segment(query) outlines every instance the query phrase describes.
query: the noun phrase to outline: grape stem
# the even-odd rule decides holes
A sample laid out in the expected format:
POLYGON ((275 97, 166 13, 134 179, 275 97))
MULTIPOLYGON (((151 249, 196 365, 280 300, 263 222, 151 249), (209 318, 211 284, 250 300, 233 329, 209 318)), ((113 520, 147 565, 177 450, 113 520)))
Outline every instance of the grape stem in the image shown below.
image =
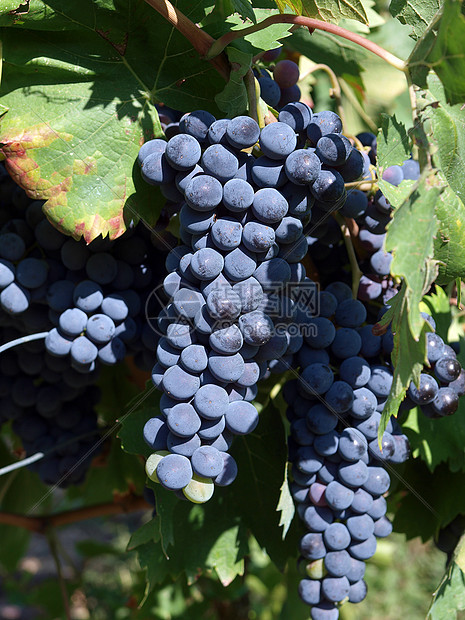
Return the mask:
POLYGON ((342 102, 341 91, 341 87, 337 77, 333 70, 329 66, 325 64, 316 64, 303 76, 305 77, 319 70, 326 72, 329 77, 331 84, 330 93, 330 97, 335 100, 337 110, 342 122, 343 126, 346 127, 344 108, 342 102))
POLYGON ((362 36, 336 25, 319 20, 302 16, 287 14, 280 14, 278 15, 273 15, 258 23, 249 27, 238 30, 228 32, 214 42, 206 56, 206 60, 211 60, 217 56, 233 41, 266 28, 271 25, 281 23, 307 27, 310 30, 321 30, 344 38, 364 48, 380 57, 393 67, 405 73, 407 69, 405 62, 378 45, 362 36))
POLYGON ((32 341, 46 338, 49 333, 47 330, 47 332, 43 332, 35 334, 31 334, 14 340, 4 344, 0 346, 0 354, 7 350, 19 345, 32 341))
POLYGON ((207 58, 207 54, 215 43, 215 39, 194 23, 177 8, 173 6, 169 0, 144 0, 159 13, 181 33, 192 45, 202 58, 209 61, 225 80, 228 81, 230 74, 230 66, 226 55, 221 53, 223 48, 216 54, 214 58, 207 58))
POLYGON ((263 115, 260 108, 259 101, 259 92, 257 92, 257 83, 254 75, 251 69, 249 69, 244 77, 244 82, 246 87, 248 102, 249 114, 259 125, 261 129, 265 126, 263 115))
POLYGON ((10 525, 28 530, 32 532, 44 534, 51 528, 63 526, 92 518, 115 515, 137 511, 150 509, 151 507, 143 497, 131 494, 122 496, 116 496, 113 502, 104 503, 70 510, 50 515, 36 516, 29 516, 21 514, 6 512, 0 512, 0 524, 10 525))
POLYGON ((338 214, 333 215, 340 226, 348 255, 351 268, 352 278, 352 293, 354 298, 357 299, 358 290, 361 277, 363 274, 359 267, 348 224, 342 216, 338 214))

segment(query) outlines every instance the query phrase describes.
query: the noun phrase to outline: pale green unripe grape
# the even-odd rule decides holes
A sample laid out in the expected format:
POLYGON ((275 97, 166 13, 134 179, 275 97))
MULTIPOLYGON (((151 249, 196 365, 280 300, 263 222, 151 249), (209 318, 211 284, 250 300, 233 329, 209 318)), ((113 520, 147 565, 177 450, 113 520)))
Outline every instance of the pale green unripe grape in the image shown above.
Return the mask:
POLYGON ((146 473, 149 479, 154 482, 159 483, 158 477, 156 473, 156 469, 158 465, 162 458, 171 453, 168 451, 158 451, 148 456, 145 466, 146 473))
POLYGON ((324 559, 319 559, 312 562, 309 562, 306 566, 306 572, 307 576, 311 579, 321 579, 325 577, 327 573, 327 571, 324 565, 324 559))
POLYGON ((194 503, 206 503, 213 495, 215 486, 211 478, 204 478, 194 474, 192 479, 187 486, 183 488, 183 493, 188 500, 194 503))

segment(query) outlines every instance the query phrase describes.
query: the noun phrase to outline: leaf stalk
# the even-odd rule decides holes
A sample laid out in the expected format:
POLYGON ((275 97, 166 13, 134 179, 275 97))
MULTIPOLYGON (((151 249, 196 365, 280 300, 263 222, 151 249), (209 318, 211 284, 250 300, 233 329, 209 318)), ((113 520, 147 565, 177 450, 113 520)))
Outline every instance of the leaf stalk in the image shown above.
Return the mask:
MULTIPOLYGON (((375 43, 358 34, 336 25, 319 20, 302 16, 287 14, 280 14, 278 15, 273 15, 258 23, 249 27, 238 30, 228 32, 215 41, 206 55, 206 60, 211 60, 217 56, 233 41, 266 28, 271 25, 281 23, 307 27, 310 31, 315 30, 321 30, 346 39, 364 48, 380 57, 393 67, 405 73, 407 69, 406 63, 402 60, 375 43)), ((157 0, 145 0, 151 2, 157 0)))

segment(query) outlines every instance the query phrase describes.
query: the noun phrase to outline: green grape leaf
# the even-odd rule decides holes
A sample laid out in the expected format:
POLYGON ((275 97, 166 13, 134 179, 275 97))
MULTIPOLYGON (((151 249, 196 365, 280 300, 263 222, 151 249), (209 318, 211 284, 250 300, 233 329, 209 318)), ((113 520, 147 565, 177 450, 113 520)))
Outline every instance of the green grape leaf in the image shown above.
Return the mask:
POLYGON ((395 506, 393 524, 395 531, 405 533, 409 539, 419 536, 424 542, 435 536, 440 528, 444 527, 454 519, 457 515, 465 513, 465 495, 456 491, 462 488, 465 483, 465 474, 461 472, 451 472, 448 466, 443 463, 438 466, 432 474, 421 459, 415 458, 405 463, 399 475, 399 491, 392 499, 393 506, 395 506), (402 487, 407 486, 407 490, 402 487))
POLYGON ((439 77, 443 85, 447 101, 453 104, 463 104, 465 97, 465 50, 463 44, 465 33, 465 16, 462 12, 464 4, 459 0, 445 0, 435 44, 427 57, 426 61, 439 77))
POLYGON ((378 177, 382 178, 382 172, 388 167, 392 165, 401 165, 404 161, 410 157, 411 141, 403 123, 397 121, 396 117, 383 114, 381 116, 381 126, 377 136, 377 167, 378 177))
POLYGON ((114 437, 109 440, 111 432, 115 432, 116 427, 104 435, 104 450, 100 454, 96 451, 94 461, 87 474, 84 483, 78 487, 70 487, 67 491, 67 497, 71 500, 84 501, 88 505, 104 502, 112 502, 115 491, 122 494, 128 493, 128 489, 141 495, 144 489, 145 475, 143 463, 140 458, 123 451, 119 440, 114 437))
POLYGON ((439 194, 438 188, 427 189, 426 183, 421 183, 404 203, 394 211, 393 217, 387 228, 386 247, 387 251, 392 251, 393 255, 391 266, 391 275, 402 277, 406 286, 406 298, 408 314, 408 323, 414 339, 418 341, 424 322, 420 315, 419 306, 422 297, 431 284, 430 275, 428 267, 432 259, 434 251, 434 237, 438 227, 438 223, 434 213, 439 194), (414 229, 416 235, 411 235, 414 229))
POLYGON ((249 0, 232 0, 232 4, 236 12, 239 13, 244 20, 248 19, 254 23, 257 23, 257 19, 252 5, 249 0))
POLYGON ((428 27, 437 12, 440 8, 442 3, 441 0, 392 0, 389 6, 390 13, 401 23, 413 27, 410 36, 415 40, 420 38, 428 27))
POLYGON ((425 292, 429 289, 437 273, 436 266, 433 260, 433 241, 438 225, 435 215, 435 206, 439 193, 437 188, 427 189, 426 184, 421 183, 404 203, 394 211, 394 215, 387 229, 386 250, 392 252, 391 274, 403 278, 402 288, 390 302, 390 308, 380 321, 380 325, 387 325, 391 320, 394 337, 394 348, 391 356, 394 368, 394 374, 392 388, 383 411, 378 435, 381 438, 391 415, 396 415, 411 380, 417 382, 426 357, 426 332, 430 329, 420 314, 420 302, 425 292), (415 235, 410 234, 412 230, 416 231, 415 235))
POLYGON ((289 487, 288 472, 286 467, 285 474, 285 478, 280 490, 281 492, 278 504, 277 510, 281 512, 281 518, 280 516, 279 526, 283 528, 282 535, 284 541, 295 514, 295 507, 289 487))
POLYGON ((169 554, 168 549, 170 545, 174 545, 174 511, 179 503, 179 500, 175 494, 163 488, 160 484, 148 480, 148 486, 153 489, 155 496, 157 512, 157 520, 159 529, 160 541, 163 552, 167 559, 169 559, 169 554))
POLYGON ((452 321, 451 307, 449 298, 446 292, 436 283, 433 292, 423 297, 420 307, 420 310, 426 312, 432 316, 435 322, 436 326, 435 332, 446 341, 448 340, 448 334, 452 321))
POLYGON ((446 101, 452 104, 462 103, 465 98, 465 54, 462 43, 465 32, 465 17, 462 13, 462 2, 458 0, 445 0, 442 10, 433 17, 428 27, 418 41, 408 60, 408 66, 413 82, 423 88, 427 88, 427 79, 430 71, 434 71, 442 82, 446 101))
POLYGON ((115 366, 103 366, 100 372, 97 384, 101 391, 101 397, 100 401, 96 406, 96 410, 101 418, 110 424, 114 423, 117 417, 121 415, 121 408, 123 403, 128 403, 141 394, 138 387, 130 380, 128 368, 126 364, 120 364, 115 366))
POLYGON ((447 463, 451 471, 465 471, 465 406, 459 398, 459 408, 455 415, 437 419, 429 419, 417 407, 411 411, 407 419, 403 424, 403 428, 409 439, 414 458, 420 457, 426 464, 431 473, 442 463, 447 463))
POLYGON ((148 383, 146 389, 143 394, 137 396, 126 408, 126 413, 120 418, 121 427, 118 433, 123 450, 131 454, 139 454, 148 457, 152 452, 143 439, 143 428, 147 420, 160 414, 159 403, 160 393, 156 391, 154 386, 148 383))
MULTIPOLYGON (((77 238, 82 236, 89 242, 100 234, 116 238, 124 232, 128 220, 142 217, 150 226, 155 223, 164 200, 142 181, 135 160, 142 141, 162 135, 155 103, 161 102, 184 111, 202 108, 218 113, 213 97, 223 83, 211 64, 199 58, 185 38, 147 4, 120 0, 117 11, 109 0, 62 4, 56 0, 36 1, 19 23, 10 15, 2 17, 15 25, 2 29, 3 71, 0 95, 0 104, 10 109, 3 117, 0 140, 8 171, 31 197, 46 200, 44 209, 48 217, 60 230, 77 238)), ((204 3, 182 0, 177 6, 196 22, 204 15, 204 3)))
POLYGON ((153 518, 147 522, 140 527, 132 534, 130 539, 127 545, 127 551, 131 551, 144 544, 154 542, 158 542, 159 538, 159 532, 157 520, 153 518))
POLYGON ((256 23, 256 16, 254 10, 254 8, 249 0, 217 0, 214 7, 199 24, 203 27, 206 26, 217 21, 224 22, 231 14, 238 13, 244 21, 249 20, 254 23, 256 23))
POLYGON ((238 464, 238 475, 230 490, 231 497, 235 500, 236 505, 241 506, 241 522, 250 529, 260 545, 265 548, 269 556, 280 569, 285 567, 289 550, 289 537, 285 538, 287 543, 283 545, 280 527, 280 515, 278 511, 281 489, 285 475, 287 458, 284 426, 278 411, 271 402, 260 412, 260 421, 256 430, 245 438, 239 438, 233 446, 231 451, 238 464))
POLYGON ((324 21, 336 23, 342 18, 352 19, 363 23, 368 24, 368 18, 363 3, 358 0, 327 0, 323 1, 319 0, 276 0, 277 7, 283 12, 287 7, 297 14, 320 19, 324 21))
POLYGON ((465 610, 465 535, 462 536, 454 552, 453 557, 437 590, 434 592, 432 602, 427 615, 427 620, 452 620, 457 617, 457 612, 465 610))
POLYGON ((436 217, 439 221, 439 228, 438 233, 434 242, 434 257, 439 263, 439 267, 438 284, 446 284, 458 277, 462 278, 465 277, 465 205, 455 193, 447 186, 440 195, 435 208, 436 217))
POLYGON ((151 484, 157 495, 157 515, 154 520, 159 523, 161 539, 158 543, 149 542, 138 547, 139 559, 143 567, 147 569, 147 576, 151 589, 161 582, 169 575, 175 578, 184 571, 189 583, 193 583, 201 573, 215 571, 223 585, 229 585, 237 575, 242 575, 244 568, 243 559, 248 550, 246 528, 237 514, 237 506, 226 489, 216 488, 214 496, 206 505, 197 505, 181 501, 171 492, 164 489, 159 485, 151 484), (166 535, 168 531, 170 538, 170 548, 167 554, 166 535))
POLYGON ((391 416, 397 416, 400 405, 412 380, 418 384, 420 374, 426 359, 426 334, 429 330, 425 321, 417 340, 413 337, 409 322, 409 295, 406 283, 404 282, 400 291, 390 301, 390 308, 380 321, 380 325, 387 325, 392 319, 392 330, 394 334, 394 346, 391 356, 392 363, 394 368, 392 385, 391 390, 382 412, 378 433, 378 437, 380 441, 391 416))
MULTIPOLYGON (((272 24, 268 27, 246 35, 243 39, 237 39, 233 41, 232 46, 242 50, 243 52, 252 54, 254 56, 260 52, 269 50, 281 46, 280 40, 289 37, 292 25, 279 23, 277 24, 272 24)), ((239 15, 233 14, 228 17, 226 21, 213 24, 209 32, 216 38, 221 34, 231 31, 239 31, 251 25, 249 23, 245 25, 239 15)), ((255 8, 254 11, 257 22, 261 22, 268 17, 277 13, 277 11, 268 9, 255 8)))
POLYGON ((387 182, 380 178, 378 182, 378 185, 383 194, 388 200, 393 207, 399 207, 409 198, 417 184, 417 182, 412 180, 403 180, 398 187, 387 182))
POLYGON ((463 203, 465 200, 465 182, 463 171, 465 164, 465 111, 460 103, 452 106, 447 103, 444 88, 437 76, 430 74, 428 78, 428 89, 424 94, 424 101, 425 107, 422 116, 430 121, 431 130, 429 136, 437 150, 434 155, 435 161, 452 189, 463 203))
POLYGON ((251 67, 252 59, 252 54, 246 53, 232 46, 228 46, 225 50, 232 67, 229 80, 222 92, 215 96, 215 100, 219 108, 229 117, 233 117, 243 114, 248 108, 247 90, 243 78, 251 67))

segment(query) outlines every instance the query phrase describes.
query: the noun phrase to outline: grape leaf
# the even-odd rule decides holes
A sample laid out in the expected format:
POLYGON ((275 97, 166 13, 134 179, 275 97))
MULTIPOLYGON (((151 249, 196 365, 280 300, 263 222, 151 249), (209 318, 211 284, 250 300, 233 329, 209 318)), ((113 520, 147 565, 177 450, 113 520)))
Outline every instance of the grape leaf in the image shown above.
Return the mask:
POLYGON ((465 96, 465 50, 463 44, 465 33, 465 16, 462 12, 464 3, 459 0, 445 0, 435 44, 427 57, 426 61, 439 77, 443 85, 447 101, 452 104, 463 103, 465 96))
POLYGON ((391 356, 394 369, 394 374, 392 388, 383 411, 379 431, 380 439, 391 415, 396 415, 408 387, 412 380, 418 383, 420 373, 426 358, 426 332, 430 329, 421 316, 419 307, 422 297, 432 284, 437 272, 433 258, 433 241, 438 225, 435 215, 435 206, 439 193, 437 188, 428 189, 423 181, 404 204, 394 210, 394 216, 387 228, 386 251, 392 251, 391 275, 403 278, 402 288, 396 296, 390 300, 390 308, 380 321, 380 325, 387 325, 391 320, 394 337, 394 348, 391 356), (415 236, 410 232, 415 229, 415 236))
POLYGON ((295 514, 295 506, 289 489, 288 472, 286 467, 285 474, 285 478, 280 490, 281 492, 278 504, 277 510, 281 512, 281 515, 279 525, 283 527, 282 535, 283 541, 286 536, 295 514))
POLYGON ((438 224, 435 214, 435 207, 439 194, 438 188, 427 189, 426 183, 421 183, 405 203, 395 210, 392 219, 387 228, 386 247, 387 251, 392 251, 393 255, 391 266, 391 274, 403 278, 406 285, 406 297, 408 316, 408 322, 413 338, 418 341, 424 322, 420 315, 419 304, 424 294, 429 288, 432 282, 428 266, 431 262, 434 250, 433 240, 437 230, 438 224), (416 235, 411 235, 414 229, 416 235))
MULTIPOLYGON (((231 45, 241 50, 254 56, 260 52, 269 50, 281 46, 280 40, 289 36, 292 25, 279 23, 277 24, 272 24, 265 28, 253 33, 248 34, 243 38, 234 40, 231 45)), ((244 24, 241 18, 238 14, 232 14, 224 21, 208 24, 207 30, 212 36, 216 38, 225 33, 231 31, 239 31, 250 26, 250 23, 244 24)), ((277 11, 268 9, 255 8, 254 11, 257 22, 261 22, 268 17, 277 13, 277 11)))
POLYGON ((155 390, 154 386, 148 383, 146 389, 143 394, 139 395, 127 406, 125 415, 120 419, 121 425, 118 435, 120 439, 123 450, 132 454, 138 454, 148 457, 152 452, 148 445, 143 441, 143 428, 148 419, 160 414, 159 403, 160 393, 155 390))
POLYGON ((421 458, 432 473, 441 463, 447 463, 452 472, 465 471, 465 406, 459 398, 459 408, 455 415, 437 419, 427 418, 417 407, 411 411, 407 420, 403 424, 403 428, 409 439, 413 456, 421 458))
POLYGON ((441 583, 433 595, 432 602, 427 617, 428 620, 451 620, 457 617, 457 612, 465 609, 465 535, 462 536, 454 552, 453 557, 448 567, 441 583))
POLYGON ((153 489, 155 495, 157 512, 156 520, 159 528, 160 542, 164 554, 169 560, 169 554, 168 549, 170 545, 174 545, 174 519, 173 517, 174 511, 179 503, 179 500, 175 494, 163 488, 160 484, 148 480, 148 486, 153 489))
MULTIPOLYGON (((46 200, 44 209, 49 219, 63 231, 77 238, 83 235, 88 242, 100 234, 116 238, 124 232, 126 219, 142 216, 150 226, 156 222, 162 203, 160 195, 148 190, 136 193, 141 177, 134 163, 142 140, 162 135, 155 104, 160 101, 181 110, 205 108, 217 113, 213 98, 223 81, 209 63, 200 59, 186 39, 148 5, 121 0, 116 11, 111 0, 62 4, 56 0, 36 1, 19 25, 3 29, 3 76, 0 94, 0 104, 10 109, 3 118, 0 139, 8 170, 19 184, 33 197, 46 200)), ((179 8, 196 21, 204 14, 202 2, 191 3, 186 0, 178 3, 179 8)), ((15 18, 10 15, 2 17, 15 25, 15 18)))
POLYGON ((319 19, 329 22, 339 22, 341 18, 346 18, 355 20, 363 23, 368 24, 368 18, 363 3, 358 0, 327 0, 323 1, 319 0, 276 0, 276 4, 282 13, 288 7, 297 14, 319 19))
POLYGON ((252 61, 252 54, 245 53, 238 49, 232 46, 227 46, 226 51, 232 67, 229 80, 222 92, 215 96, 215 100, 219 108, 229 117, 237 116, 242 114, 247 110, 248 104, 247 93, 243 78, 250 68, 252 61))
POLYGON ((247 0, 232 0, 233 7, 237 13, 239 13, 244 20, 248 19, 254 23, 258 22, 257 21, 256 16, 252 4, 247 0))
POLYGON ((454 519, 457 515, 465 513, 465 495, 456 491, 462 488, 465 483, 465 476, 463 472, 453 472, 444 464, 439 465, 433 475, 421 459, 410 459, 402 470, 401 481, 407 482, 409 492, 404 491, 397 493, 392 499, 395 507, 393 524, 395 531, 405 533, 409 539, 419 536, 424 542, 435 536, 440 528, 444 527, 454 519))
POLYGON ((280 491, 285 475, 287 454, 286 453, 285 432, 279 412, 271 402, 260 412, 260 421, 256 430, 245 438, 239 438, 234 444, 231 451, 237 462, 239 471, 238 476, 231 488, 230 493, 236 504, 241 507, 241 522, 249 528, 260 545, 265 548, 269 556, 279 568, 283 569, 289 556, 289 549, 292 543, 286 537, 286 544, 283 543, 280 528, 280 516, 277 510, 280 496, 280 491))
POLYGON ((435 207, 439 194, 438 188, 427 189, 426 183, 421 183, 404 204, 396 209, 387 230, 386 245, 387 251, 392 251, 393 255, 390 274, 404 278, 406 308, 408 315, 408 324, 414 339, 418 341, 424 322, 420 315, 419 304, 423 295, 432 283, 431 274, 428 268, 433 256, 433 241, 438 227, 438 223, 435 216, 435 207), (415 235, 411 234, 415 229, 415 235))
POLYGON ((238 575, 243 574, 244 566, 243 559, 248 550, 246 531, 241 519, 237 515, 237 506, 227 491, 217 488, 214 496, 205 506, 179 501, 175 495, 157 485, 152 485, 156 492, 158 516, 154 518, 159 524, 162 537, 168 533, 172 538, 169 554, 165 554, 166 548, 163 544, 163 538, 157 543, 149 542, 138 547, 139 558, 142 566, 146 568, 150 588, 161 582, 169 575, 176 577, 184 571, 190 584, 194 582, 201 572, 215 570, 223 585, 227 585, 238 575), (165 510, 166 514, 161 514, 159 510, 165 510))
POLYGON ((235 13, 238 13, 244 21, 248 19, 254 23, 257 21, 255 15, 254 8, 249 0, 217 0, 213 9, 201 22, 202 27, 216 21, 225 21, 227 17, 235 13))
POLYGON ((381 116, 381 126, 377 136, 377 163, 378 177, 382 178, 382 172, 388 167, 392 165, 401 165, 404 161, 410 157, 411 142, 403 123, 397 121, 396 117, 383 114, 381 116))
POLYGON ((395 186, 380 178, 378 182, 378 185, 383 194, 388 200, 393 207, 399 207, 408 199, 414 189, 417 185, 417 182, 412 180, 403 180, 399 186, 395 186))
POLYGON ((408 60, 408 66, 413 82, 422 88, 426 88, 429 71, 435 71, 443 84, 446 101, 452 104, 461 103, 465 98, 465 54, 462 43, 465 32, 465 16, 461 13, 462 3, 458 0, 445 0, 442 10, 433 17, 428 27, 418 41, 408 60))
POLYGON ((154 542, 158 542, 159 538, 158 523, 157 525, 156 519, 152 518, 147 522, 140 527, 132 534, 130 539, 127 545, 127 551, 131 551, 144 544, 154 542))
POLYGON ((414 39, 419 39, 428 27, 436 13, 440 8, 442 4, 441 0, 392 0, 389 6, 390 13, 398 19, 400 23, 408 25, 412 27, 410 36, 414 39))
POLYGON ((439 228, 437 236, 434 243, 434 258, 439 261, 439 269, 438 284, 446 284, 458 277, 462 278, 465 277, 465 205, 448 185, 440 195, 435 208, 436 215, 439 221, 439 228))
POLYGON ((423 299, 420 306, 420 310, 426 312, 432 316, 435 322, 436 326, 435 332, 446 342, 448 339, 448 334, 452 321, 451 307, 449 297, 443 289, 435 283, 434 291, 430 294, 426 295, 423 299))
POLYGON ((461 201, 465 202, 465 181, 463 173, 465 165, 465 111, 460 103, 452 106, 447 103, 443 86, 437 76, 430 74, 428 78, 428 89, 424 94, 425 106, 422 116, 430 120, 431 131, 429 136, 437 151, 434 156, 439 168, 454 192, 458 195, 461 201))
POLYGON ((394 368, 392 385, 391 390, 382 412, 378 433, 378 439, 381 440, 391 415, 397 416, 400 405, 412 380, 418 384, 420 374, 426 359, 426 332, 429 330, 425 321, 417 340, 413 337, 409 322, 409 311, 408 290, 405 281, 400 291, 389 302, 390 308, 385 314, 380 322, 381 325, 387 325, 392 319, 392 330, 394 334, 394 346, 391 356, 392 363, 394 368))

